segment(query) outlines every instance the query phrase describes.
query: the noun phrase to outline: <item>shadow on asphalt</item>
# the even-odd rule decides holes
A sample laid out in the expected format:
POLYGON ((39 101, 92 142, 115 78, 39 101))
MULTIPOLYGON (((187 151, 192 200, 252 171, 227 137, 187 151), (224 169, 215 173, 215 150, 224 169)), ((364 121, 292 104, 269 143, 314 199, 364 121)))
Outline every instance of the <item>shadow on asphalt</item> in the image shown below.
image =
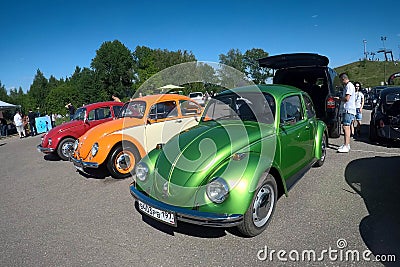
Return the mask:
POLYGON ((400 156, 392 157, 379 157, 359 159, 353 161, 348 164, 345 171, 345 177, 346 181, 363 199, 367 208, 369 215, 362 219, 359 226, 360 234, 369 250, 375 255, 396 255, 396 263, 390 262, 381 262, 387 266, 398 266, 400 259, 400 203, 399 199, 400 185, 400 156))
POLYGON ((49 153, 51 154, 45 154, 43 158, 47 161, 61 161, 61 158, 57 155, 53 153, 49 153))
MULTIPOLYGON (((79 174, 86 178, 99 179, 104 179, 108 177, 111 177, 108 171, 105 166, 101 165, 100 164, 99 168, 95 168, 91 169, 92 168, 87 168, 86 167, 85 172, 79 171, 81 170, 76 170, 79 174)), ((117 180, 119 179, 114 179, 117 180)))

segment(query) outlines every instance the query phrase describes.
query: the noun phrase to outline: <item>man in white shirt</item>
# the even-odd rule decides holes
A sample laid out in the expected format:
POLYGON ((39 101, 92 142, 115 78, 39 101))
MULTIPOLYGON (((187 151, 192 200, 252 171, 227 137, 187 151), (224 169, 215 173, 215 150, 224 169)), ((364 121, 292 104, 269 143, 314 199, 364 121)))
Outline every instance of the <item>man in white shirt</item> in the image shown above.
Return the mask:
POLYGON ((343 153, 349 153, 350 149, 351 125, 355 117, 356 112, 355 99, 355 89, 354 85, 350 82, 347 74, 343 73, 338 76, 344 86, 343 93, 343 97, 338 99, 343 103, 343 107, 342 122, 344 134, 344 144, 338 148, 338 152, 343 153))
POLYGON ((19 111, 17 111, 14 117, 14 123, 16 127, 18 133, 20 137, 21 138, 25 137, 25 131, 23 123, 22 117, 19 111))

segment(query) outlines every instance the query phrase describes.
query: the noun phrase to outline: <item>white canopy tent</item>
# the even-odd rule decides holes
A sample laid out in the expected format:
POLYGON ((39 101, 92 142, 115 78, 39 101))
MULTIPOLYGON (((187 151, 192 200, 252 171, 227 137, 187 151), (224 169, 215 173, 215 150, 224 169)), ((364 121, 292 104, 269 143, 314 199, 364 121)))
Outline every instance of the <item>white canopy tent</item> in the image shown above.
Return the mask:
POLYGON ((19 105, 14 105, 0 100, 0 111, 5 110, 18 108, 21 106, 19 105))

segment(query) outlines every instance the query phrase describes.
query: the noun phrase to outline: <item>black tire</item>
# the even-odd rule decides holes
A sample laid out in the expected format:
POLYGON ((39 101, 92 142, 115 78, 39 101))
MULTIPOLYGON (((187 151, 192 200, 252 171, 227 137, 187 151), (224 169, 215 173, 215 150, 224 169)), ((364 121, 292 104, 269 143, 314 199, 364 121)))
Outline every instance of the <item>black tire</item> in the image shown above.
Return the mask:
POLYGON ((369 127, 369 138, 371 142, 376 142, 378 138, 377 137, 377 130, 375 126, 372 122, 371 120, 369 127))
POLYGON ((326 134, 324 133, 321 140, 321 150, 322 154, 320 159, 315 162, 314 167, 320 167, 324 164, 326 157, 327 153, 328 141, 326 134))
POLYGON ((252 201, 249 207, 244 215, 243 222, 237 226, 238 231, 242 234, 247 237, 252 237, 258 235, 264 231, 270 222, 274 213, 276 205, 278 195, 278 191, 276 182, 274 177, 270 174, 268 174, 261 185, 256 190, 252 201))
POLYGON ((107 168, 112 176, 115 178, 120 179, 126 178, 130 176, 134 173, 135 165, 140 161, 140 155, 136 147, 132 145, 118 145, 113 148, 107 161, 107 168))
POLYGON ((66 138, 62 140, 61 141, 57 148, 57 154, 62 160, 67 161, 69 160, 69 156, 73 153, 73 147, 75 140, 74 138, 66 138))

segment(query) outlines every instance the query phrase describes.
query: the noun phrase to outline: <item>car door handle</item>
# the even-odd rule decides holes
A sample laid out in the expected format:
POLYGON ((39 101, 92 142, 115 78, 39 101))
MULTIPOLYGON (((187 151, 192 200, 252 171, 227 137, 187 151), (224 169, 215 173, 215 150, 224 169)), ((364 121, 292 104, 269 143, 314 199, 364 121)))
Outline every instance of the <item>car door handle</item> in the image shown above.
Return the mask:
POLYGON ((182 121, 183 120, 180 119, 176 120, 176 123, 181 123, 182 121))
POLYGON ((310 128, 310 126, 308 125, 304 127, 306 128, 304 129, 309 130, 310 128))

